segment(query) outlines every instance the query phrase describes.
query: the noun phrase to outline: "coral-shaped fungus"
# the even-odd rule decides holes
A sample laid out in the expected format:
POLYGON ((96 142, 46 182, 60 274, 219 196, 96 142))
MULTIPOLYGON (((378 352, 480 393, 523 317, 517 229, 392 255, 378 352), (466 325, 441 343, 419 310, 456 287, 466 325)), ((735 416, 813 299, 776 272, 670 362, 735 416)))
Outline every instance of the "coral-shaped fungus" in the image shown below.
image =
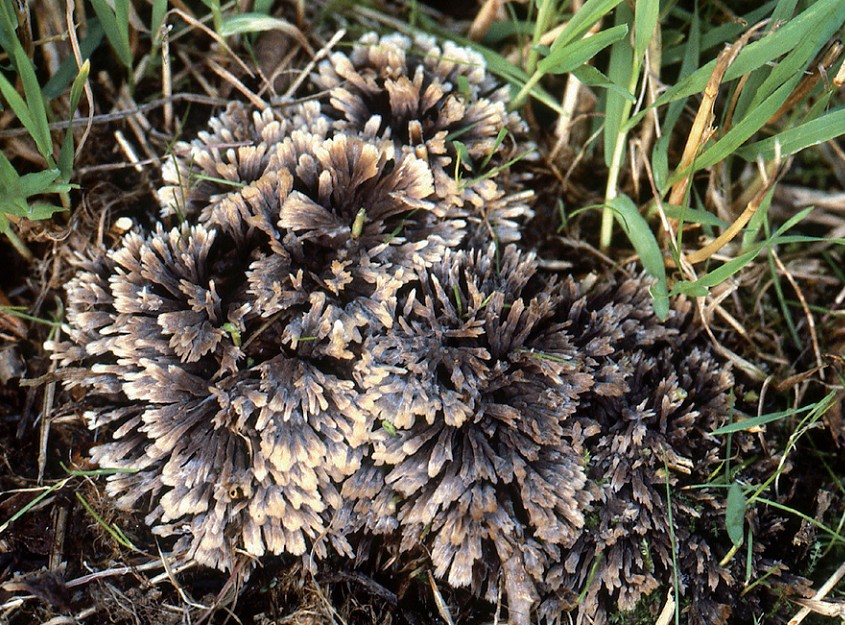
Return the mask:
MULTIPOLYGON (((332 374, 330 367, 277 344, 275 353, 260 353, 253 347, 262 341, 263 324, 233 257, 221 237, 201 225, 151 233, 147 238, 130 232, 118 248, 95 261, 86 261, 68 285, 67 341, 48 344, 65 370, 68 383, 89 389, 87 418, 91 427, 110 425, 112 440, 92 449, 93 459, 102 466, 126 471, 110 476, 107 488, 124 510, 149 505, 147 521, 159 535, 184 535, 176 548, 206 565, 231 568, 238 551, 257 557, 267 552, 301 554, 309 548, 324 554, 323 534, 327 532, 330 513, 341 505, 337 483, 358 466, 364 423, 353 384, 332 374)), ((341 537, 334 544, 344 548, 341 537)))
POLYGON ((330 128, 312 104, 290 110, 291 122, 278 121, 269 113, 248 115, 235 105, 211 124, 213 131, 192 144, 189 159, 175 157, 170 168, 184 184, 164 189, 159 196, 168 201, 185 198, 181 212, 200 223, 167 231, 161 225, 151 235, 127 234, 115 250, 83 262, 68 286, 68 340, 47 344, 65 370, 67 384, 89 388, 90 427, 110 426, 112 439, 91 452, 101 466, 135 471, 111 476, 108 487, 122 508, 133 508, 143 499, 151 508, 146 520, 162 535, 182 534, 176 549, 214 567, 231 568, 237 554, 325 552, 321 536, 328 533, 339 549, 348 550, 340 534, 328 531, 332 514, 341 504, 336 484, 357 468, 369 427, 347 364, 372 325, 391 326, 397 289, 415 275, 413 270, 440 260, 446 248, 462 241, 465 223, 446 214, 434 197, 429 163, 409 152, 397 151, 392 140, 373 141, 330 128), (188 173, 197 162, 207 176, 188 173))
MULTIPOLYGON (((534 258, 507 246, 499 257, 493 246, 483 251, 450 253, 400 297, 394 329, 369 337, 356 373, 367 393, 363 403, 383 425, 376 433, 372 460, 343 485, 350 518, 374 532, 401 532, 400 552, 423 546, 431 555, 437 577, 495 599, 498 575, 503 576, 512 623, 527 623, 532 610, 553 596, 558 618, 566 606, 561 599, 584 586, 601 551, 606 559, 590 589, 612 595, 622 610, 669 578, 665 558, 671 556, 663 490, 667 479, 674 486, 700 462, 691 483, 703 479, 719 445, 706 432, 727 414, 724 391, 730 380, 706 353, 695 348, 673 355, 671 350, 690 347, 678 335, 685 316, 679 313, 665 326, 652 312, 644 282, 634 279, 590 287, 572 281, 545 281, 538 275, 534 258), (641 553, 642 538, 657 541, 652 569, 641 553)), ((687 509, 675 501, 677 515, 687 509)))
POLYGON ((224 112, 209 121, 209 130, 199 132, 197 138, 189 142, 176 142, 161 172, 166 185, 158 191, 162 216, 178 215, 182 218, 196 218, 205 219, 217 201, 229 194, 237 194, 243 186, 258 179, 265 171, 277 145, 295 130, 325 138, 329 131, 331 121, 321 114, 317 102, 275 109, 268 108, 261 111, 254 111, 241 102, 231 102, 224 112))
MULTIPOLYGON (((146 507, 148 522, 159 535, 179 537, 174 550, 213 567, 232 568, 240 558, 283 553, 324 555, 327 541, 347 554, 350 529, 399 535, 399 552, 428 551, 437 577, 494 600, 502 580, 512 623, 523 625, 536 616, 555 622, 583 588, 579 611, 604 619, 610 603, 625 611, 671 578, 673 545, 710 558, 708 542, 688 527, 670 527, 667 504, 677 518, 691 518, 714 501, 683 486, 705 482, 719 446, 709 433, 726 418, 730 377, 695 340, 686 311, 673 312, 665 324, 655 317, 642 279, 597 284, 541 276, 535 257, 503 242, 519 240, 518 222, 530 215, 527 192, 507 188, 496 175, 514 155, 523 127, 505 108, 506 93, 485 73, 481 56, 450 43, 368 34, 355 44, 350 56, 337 52, 319 66, 314 85, 330 92, 324 100, 255 112, 234 103, 192 142, 178 144, 163 173, 162 214, 186 219, 181 227, 126 235, 113 250, 81 258, 67 288, 67 338, 48 343, 67 386, 85 388, 88 424, 111 437, 91 450, 96 463, 120 471, 109 477, 108 490, 125 510, 146 507), (666 501, 666 485, 681 495, 666 501)), ((723 612, 701 589, 733 586, 729 570, 689 561, 692 614, 723 612)))
MULTIPOLYGON (((677 335, 629 353, 626 378, 613 395, 585 398, 584 407, 601 426, 601 433, 591 444, 590 478, 600 486, 600 497, 595 503, 590 527, 554 568, 546 581, 585 592, 578 611, 600 623, 614 610, 631 611, 639 601, 672 580, 676 568, 681 573, 680 588, 691 604, 691 623, 717 622, 692 616, 730 606, 712 604, 717 587, 724 598, 737 591, 738 582, 719 561, 712 549, 717 543, 703 519, 718 517, 717 528, 724 520, 723 494, 716 501, 711 490, 701 487, 719 465, 720 441, 710 433, 726 422, 730 411, 728 391, 733 383, 732 375, 693 339, 695 332, 683 326, 677 335)), ((557 604, 549 616, 559 613, 557 604)))
POLYGON ((504 243, 520 239, 519 224, 533 214, 526 203, 533 192, 508 188, 503 174, 496 183, 490 179, 509 163, 532 152, 533 146, 526 136, 524 123, 516 114, 507 112, 508 88, 500 85, 486 72, 484 58, 476 52, 447 41, 440 45, 431 36, 417 35, 412 39, 396 34, 379 37, 376 33, 367 33, 355 43, 351 53, 336 52, 320 65, 314 83, 330 93, 323 110, 339 128, 373 138, 382 137, 392 139, 399 149, 411 151, 430 162, 435 176, 435 191, 441 202, 470 223, 470 245, 478 245, 494 239, 504 243))

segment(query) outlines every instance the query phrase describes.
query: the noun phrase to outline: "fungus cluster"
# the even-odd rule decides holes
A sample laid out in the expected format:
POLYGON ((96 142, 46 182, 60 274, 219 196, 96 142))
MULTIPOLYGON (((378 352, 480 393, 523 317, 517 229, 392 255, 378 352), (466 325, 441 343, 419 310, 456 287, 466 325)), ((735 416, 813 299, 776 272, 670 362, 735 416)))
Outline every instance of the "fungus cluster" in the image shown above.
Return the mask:
MULTIPOLYGON (((480 55, 450 43, 370 34, 320 64, 311 85, 327 96, 276 110, 254 111, 234 102, 193 141, 176 145, 159 194, 163 223, 147 234, 129 232, 114 249, 81 258, 67 288, 66 338, 48 343, 68 385, 86 389, 86 420, 108 438, 91 451, 100 466, 117 469, 106 486, 122 509, 145 509, 154 533, 178 537, 174 550, 209 566, 230 569, 243 557, 355 551, 350 538, 378 534, 396 538, 397 553, 430 552, 436 577, 494 600, 502 582, 513 623, 527 623, 534 612, 556 621, 572 592, 587 591, 579 609, 602 612, 605 598, 625 610, 668 580, 673 558, 664 488, 702 481, 719 448, 709 432, 727 416, 725 391, 732 381, 691 333, 687 312, 674 312, 665 324, 655 317, 641 279, 599 284, 544 275, 533 254, 518 250, 519 224, 531 215, 530 193, 499 172, 528 144, 523 123, 505 108, 506 91, 489 78, 480 55)), ((693 513, 692 497, 670 503, 676 514, 693 513)))

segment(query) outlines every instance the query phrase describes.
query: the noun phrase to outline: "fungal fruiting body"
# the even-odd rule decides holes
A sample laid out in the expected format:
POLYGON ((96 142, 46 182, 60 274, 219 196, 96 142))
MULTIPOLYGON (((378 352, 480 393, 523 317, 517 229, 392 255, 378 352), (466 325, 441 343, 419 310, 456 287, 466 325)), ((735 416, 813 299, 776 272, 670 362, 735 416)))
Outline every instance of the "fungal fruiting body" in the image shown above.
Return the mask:
MULTIPOLYGON (((519 251, 520 223, 531 216, 530 194, 506 171, 528 143, 523 122, 506 108, 507 92, 488 76, 477 53, 433 38, 367 35, 347 55, 337 51, 319 65, 312 87, 329 93, 324 99, 257 112, 233 103, 194 140, 177 144, 163 172, 165 185, 159 192, 162 218, 182 225, 126 234, 110 251, 99 250, 77 259, 75 274, 67 285, 66 338, 47 343, 68 387, 84 387, 87 424, 106 437, 90 453, 99 466, 116 470, 106 487, 124 510, 146 509, 146 522, 161 536, 178 536, 173 551, 222 570, 265 554, 352 553, 350 540, 375 535, 395 536, 397 553, 430 552, 435 577, 493 601, 504 588, 512 622, 523 625, 536 616, 555 622, 583 589, 579 611, 601 620, 611 605, 626 610, 670 579, 672 547, 666 505, 678 516, 697 514, 696 494, 664 501, 663 491, 704 481, 717 456, 718 442, 708 433, 725 419, 730 376, 695 338, 686 310, 672 312, 666 324, 656 319, 643 280, 562 280, 542 273, 533 254, 519 251)), ((692 531, 676 529, 674 537, 704 554, 707 542, 692 531)), ((708 567, 709 584, 732 584, 725 569, 708 567)))
MULTIPOLYGON (((365 410, 372 411, 377 424, 372 455, 342 486, 349 519, 375 533, 399 533, 401 553, 421 549, 430 554, 436 575, 455 587, 467 587, 494 602, 502 579, 512 623, 529 623, 534 609, 552 622, 573 606, 569 599, 586 587, 579 611, 600 619, 609 604, 625 611, 671 578, 672 564, 665 488, 702 482, 717 460, 718 441, 708 432, 728 416, 726 396, 732 378, 693 340, 686 314, 677 312, 664 324, 652 311, 645 283, 636 279, 592 285, 540 276, 533 255, 493 246, 483 250, 451 252, 399 294, 394 328, 368 337, 356 371, 365 410), (651 557, 641 552, 644 540, 653 547, 651 557)), ((691 514, 692 503, 681 498, 671 504, 678 518, 691 514)), ((683 541, 696 540, 686 530, 677 532, 683 541)))
MULTIPOLYGON (((211 567, 232 568, 237 551, 256 558, 266 552, 302 554, 309 547, 325 553, 325 545, 316 540, 328 530, 329 513, 340 505, 337 483, 358 466, 364 415, 357 407, 357 394, 351 381, 337 378, 326 365, 294 350, 277 347, 274 354, 260 354, 250 347, 260 341, 262 321, 224 243, 217 234, 200 225, 169 230, 158 229, 146 237, 131 232, 120 247, 95 261, 87 261, 68 285, 67 340, 48 345, 66 370, 68 383, 89 389, 87 419, 90 427, 110 426, 112 440, 92 449, 92 458, 103 467, 121 471, 109 477, 108 489, 122 509, 148 508, 147 521, 159 535, 182 535, 176 549, 211 567)), ((340 534, 334 544, 345 548, 340 534)))

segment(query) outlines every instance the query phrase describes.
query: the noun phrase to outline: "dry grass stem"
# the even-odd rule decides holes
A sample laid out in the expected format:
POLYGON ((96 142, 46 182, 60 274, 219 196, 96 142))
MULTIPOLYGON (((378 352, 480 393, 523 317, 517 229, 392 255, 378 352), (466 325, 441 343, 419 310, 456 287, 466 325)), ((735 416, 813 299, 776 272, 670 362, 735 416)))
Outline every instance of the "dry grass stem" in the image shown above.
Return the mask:
POLYGON ((801 305, 806 321, 817 366, 819 369, 819 375, 821 380, 825 379, 825 369, 818 340, 815 321, 802 290, 797 283, 790 272, 782 262, 776 250, 772 249, 770 252, 775 263, 792 287, 801 305))
MULTIPOLYGON (((812 598, 813 601, 818 602, 829 594, 836 586, 845 574, 845 563, 843 563, 828 579, 819 589, 812 598)), ((812 608, 819 608, 818 604, 813 604, 812 607, 806 605, 794 616, 789 620, 788 625, 799 625, 811 612, 815 612, 824 614, 824 612, 815 610, 812 608)), ((840 606, 838 612, 833 616, 844 616, 840 606)), ((796 600, 797 603, 803 603, 799 600, 796 600)))

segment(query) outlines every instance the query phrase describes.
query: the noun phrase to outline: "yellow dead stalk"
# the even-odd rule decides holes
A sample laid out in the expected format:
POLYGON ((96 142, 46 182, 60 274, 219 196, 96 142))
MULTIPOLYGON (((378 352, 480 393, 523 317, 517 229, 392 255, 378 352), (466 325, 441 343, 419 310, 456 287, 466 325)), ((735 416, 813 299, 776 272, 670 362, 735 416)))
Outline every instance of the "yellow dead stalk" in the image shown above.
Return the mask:
POLYGON ((695 264, 703 261, 709 258, 733 239, 745 226, 758 209, 769 190, 776 179, 772 178, 769 183, 764 185, 755 195, 748 204, 743 212, 721 235, 699 250, 686 254, 686 260, 691 264, 695 264))
POLYGON ((704 90, 703 95, 678 167, 678 171, 690 171, 680 180, 674 184, 669 199, 669 204, 678 205, 683 205, 693 172, 692 167, 696 157, 702 148, 716 131, 713 126, 714 114, 714 105, 725 74, 749 40, 765 23, 760 23, 744 34, 734 45, 725 47, 718 56, 712 73, 704 90))

